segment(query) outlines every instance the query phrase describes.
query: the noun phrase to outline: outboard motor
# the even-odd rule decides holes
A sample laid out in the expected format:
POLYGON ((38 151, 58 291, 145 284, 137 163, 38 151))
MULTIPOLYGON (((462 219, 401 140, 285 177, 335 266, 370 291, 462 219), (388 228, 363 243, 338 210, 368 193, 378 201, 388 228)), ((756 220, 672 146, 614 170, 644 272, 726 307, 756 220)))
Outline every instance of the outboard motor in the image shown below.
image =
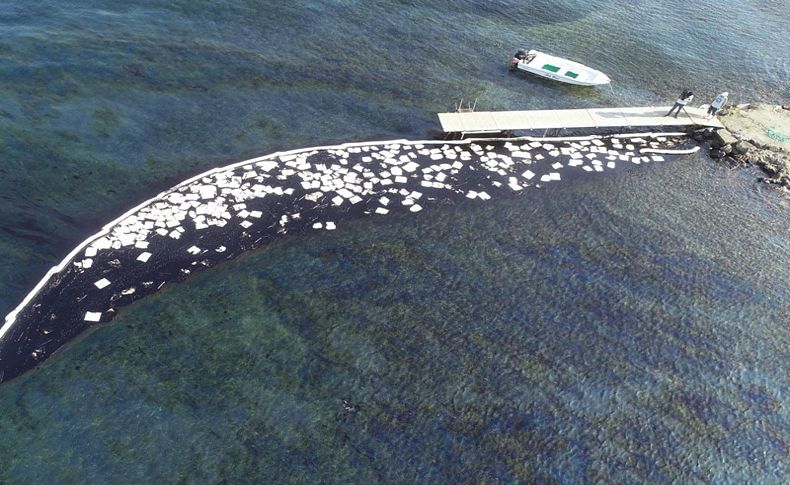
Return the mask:
POLYGON ((526 59, 527 55, 526 51, 521 49, 516 52, 516 53, 512 59, 510 65, 510 69, 516 69, 517 64, 521 61, 525 59, 526 59))

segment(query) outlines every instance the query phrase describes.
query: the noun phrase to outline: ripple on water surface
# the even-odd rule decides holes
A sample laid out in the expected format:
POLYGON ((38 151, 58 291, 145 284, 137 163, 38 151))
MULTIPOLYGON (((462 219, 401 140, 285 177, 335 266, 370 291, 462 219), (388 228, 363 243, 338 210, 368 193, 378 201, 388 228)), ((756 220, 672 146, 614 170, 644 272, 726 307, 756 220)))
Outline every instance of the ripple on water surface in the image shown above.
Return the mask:
POLYGON ((3 387, 2 454, 7 461, 0 477, 9 481, 35 475, 93 479, 178 476, 209 480, 267 477, 296 481, 335 480, 491 479, 746 480, 778 481, 787 447, 785 400, 787 348, 788 272, 780 266, 763 264, 768 256, 788 261, 786 202, 770 195, 758 210, 743 203, 754 196, 747 173, 731 173, 703 159, 688 157, 674 162, 548 188, 484 204, 466 201, 424 213, 391 218, 384 224, 361 219, 338 231, 283 240, 151 297, 69 347, 62 355, 3 387), (709 199, 740 210, 716 210, 709 199), (767 237, 755 240, 750 236, 757 227, 767 237))

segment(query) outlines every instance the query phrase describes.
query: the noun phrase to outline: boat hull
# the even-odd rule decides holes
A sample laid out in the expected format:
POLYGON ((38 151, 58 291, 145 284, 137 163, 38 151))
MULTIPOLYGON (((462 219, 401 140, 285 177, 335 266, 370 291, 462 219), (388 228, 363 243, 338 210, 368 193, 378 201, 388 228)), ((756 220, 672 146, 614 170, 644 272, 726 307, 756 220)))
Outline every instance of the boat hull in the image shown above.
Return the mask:
POLYGON ((595 86, 609 84, 610 80, 604 73, 576 62, 548 55, 538 51, 532 50, 522 58, 515 56, 511 62, 511 68, 563 83, 582 86, 595 86))
POLYGON ((517 64, 516 68, 521 71, 528 72, 544 78, 568 84, 583 86, 595 86, 608 84, 610 82, 608 78, 604 81, 580 81, 557 75, 553 73, 530 67, 525 65, 517 64))

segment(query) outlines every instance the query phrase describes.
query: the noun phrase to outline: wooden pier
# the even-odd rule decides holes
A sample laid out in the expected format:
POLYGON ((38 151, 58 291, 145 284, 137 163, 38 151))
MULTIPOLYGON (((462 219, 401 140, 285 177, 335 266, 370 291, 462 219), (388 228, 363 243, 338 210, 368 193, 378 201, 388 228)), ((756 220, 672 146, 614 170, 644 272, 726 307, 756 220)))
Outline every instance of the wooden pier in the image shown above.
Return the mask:
POLYGON ((706 118, 706 109, 686 106, 676 118, 663 116, 670 110, 671 106, 643 107, 572 109, 515 111, 481 112, 461 112, 437 113, 444 133, 474 134, 495 133, 510 131, 519 131, 616 128, 675 127, 680 128, 701 127, 724 128, 716 117, 710 119, 706 118))

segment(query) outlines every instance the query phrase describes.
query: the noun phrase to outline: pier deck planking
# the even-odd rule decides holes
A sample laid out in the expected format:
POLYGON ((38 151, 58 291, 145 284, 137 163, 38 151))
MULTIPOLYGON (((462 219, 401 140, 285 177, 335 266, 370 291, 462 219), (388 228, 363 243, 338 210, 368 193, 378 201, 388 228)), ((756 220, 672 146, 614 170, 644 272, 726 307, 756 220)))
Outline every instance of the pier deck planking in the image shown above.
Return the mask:
POLYGON ((706 119, 706 109, 695 107, 686 107, 676 118, 663 116, 669 111, 670 106, 658 107, 641 107, 577 109, 483 112, 438 113, 438 117, 445 133, 479 133, 520 130, 574 129, 589 128, 672 126, 687 127, 691 126, 724 128, 717 118, 706 119))

